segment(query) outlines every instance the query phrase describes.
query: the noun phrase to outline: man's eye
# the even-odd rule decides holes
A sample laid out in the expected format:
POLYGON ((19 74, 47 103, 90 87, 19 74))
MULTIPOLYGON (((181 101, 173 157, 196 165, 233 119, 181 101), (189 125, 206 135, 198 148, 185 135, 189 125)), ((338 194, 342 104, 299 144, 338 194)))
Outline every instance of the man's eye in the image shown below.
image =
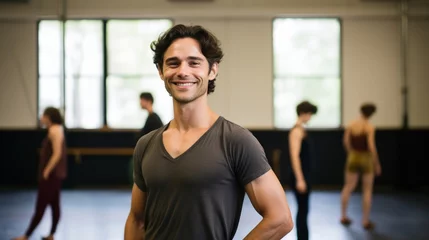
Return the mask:
POLYGON ((177 67, 178 65, 178 63, 168 63, 167 65, 170 67, 177 67))

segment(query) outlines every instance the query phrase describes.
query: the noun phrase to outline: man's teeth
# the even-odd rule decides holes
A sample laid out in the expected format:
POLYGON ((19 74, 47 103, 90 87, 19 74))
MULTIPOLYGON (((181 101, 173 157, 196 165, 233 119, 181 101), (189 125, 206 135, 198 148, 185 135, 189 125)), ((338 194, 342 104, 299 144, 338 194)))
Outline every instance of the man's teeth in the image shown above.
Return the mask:
POLYGON ((176 85, 181 86, 190 86, 194 84, 192 83, 176 83, 176 85))

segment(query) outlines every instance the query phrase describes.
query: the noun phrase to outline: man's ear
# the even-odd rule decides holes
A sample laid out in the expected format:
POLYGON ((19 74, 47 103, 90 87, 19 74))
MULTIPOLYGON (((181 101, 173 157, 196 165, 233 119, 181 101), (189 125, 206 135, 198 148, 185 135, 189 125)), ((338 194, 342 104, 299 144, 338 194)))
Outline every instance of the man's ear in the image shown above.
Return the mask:
POLYGON ((216 78, 218 74, 218 63, 214 63, 211 68, 209 74, 209 80, 212 80, 216 78))

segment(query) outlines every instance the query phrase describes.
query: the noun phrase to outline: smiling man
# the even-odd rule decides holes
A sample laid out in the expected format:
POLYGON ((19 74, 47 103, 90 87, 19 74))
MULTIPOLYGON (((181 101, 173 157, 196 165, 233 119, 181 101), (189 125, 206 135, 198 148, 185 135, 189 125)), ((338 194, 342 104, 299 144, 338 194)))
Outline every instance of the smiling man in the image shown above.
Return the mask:
POLYGON ((245 193, 249 196, 250 201, 263 218, 257 226, 244 239, 280 239, 292 230, 293 225, 290 211, 283 188, 268 164, 264 151, 257 139, 247 130, 215 113, 208 105, 208 94, 213 93, 215 89, 215 83, 223 53, 215 36, 200 26, 192 26, 176 25, 151 44, 154 54, 154 61, 167 91, 173 97, 174 117, 168 124, 142 137, 137 143, 134 153, 134 185, 132 191, 131 208, 125 227, 125 240, 144 239, 215 239, 224 240, 233 239, 239 222, 245 193))

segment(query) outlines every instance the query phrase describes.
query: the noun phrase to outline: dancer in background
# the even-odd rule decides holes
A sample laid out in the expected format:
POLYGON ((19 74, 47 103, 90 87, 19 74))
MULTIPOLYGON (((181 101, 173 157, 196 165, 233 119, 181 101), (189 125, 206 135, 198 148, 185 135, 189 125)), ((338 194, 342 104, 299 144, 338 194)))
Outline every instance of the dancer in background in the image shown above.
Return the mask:
MULTIPOLYGON (((136 142, 143 136, 150 132, 159 128, 163 126, 163 123, 158 114, 153 111, 153 108, 154 98, 152 94, 148 92, 142 92, 140 95, 140 104, 141 108, 147 111, 148 115, 145 123, 142 129, 138 132, 136 140, 136 142)), ((129 173, 128 171, 129 180, 130 184, 133 184, 133 159, 131 158, 129 162, 129 173)))
POLYGON ((345 182, 341 196, 341 223, 347 225, 351 223, 351 219, 347 215, 347 209, 349 198, 356 187, 360 174, 362 178, 363 206, 363 213, 362 224, 365 229, 371 229, 375 226, 370 220, 370 213, 372 198, 374 175, 379 176, 381 173, 381 166, 378 157, 375 141, 375 127, 368 121, 376 111, 376 105, 369 103, 361 105, 361 116, 352 122, 346 127, 344 135, 344 145, 347 152, 347 161, 345 169, 345 182))
POLYGON ((60 217, 60 193, 61 185, 67 174, 67 164, 66 145, 63 124, 63 118, 57 108, 49 107, 45 109, 41 119, 41 123, 48 128, 48 133, 42 143, 42 147, 40 155, 39 172, 39 184, 35 212, 30 223, 27 230, 23 236, 15 238, 14 240, 27 240, 31 235, 40 222, 44 214, 46 208, 49 204, 52 209, 52 225, 50 234, 42 239, 47 240, 53 240, 60 217))
POLYGON ((291 175, 291 187, 296 197, 298 208, 296 218, 297 240, 308 240, 309 238, 307 219, 309 211, 309 198, 311 190, 311 161, 312 157, 311 142, 307 132, 304 126, 311 119, 313 115, 317 113, 317 107, 308 101, 304 101, 298 104, 296 109, 298 117, 296 124, 290 131, 289 136, 289 143, 291 164, 293 172, 291 175))
POLYGON ((147 112, 148 110, 148 116, 145 123, 144 127, 141 129, 140 133, 140 137, 141 137, 146 134, 163 126, 163 123, 158 114, 153 111, 153 107, 154 99, 151 93, 147 92, 144 92, 140 94, 140 102, 141 108, 146 110, 147 112))

